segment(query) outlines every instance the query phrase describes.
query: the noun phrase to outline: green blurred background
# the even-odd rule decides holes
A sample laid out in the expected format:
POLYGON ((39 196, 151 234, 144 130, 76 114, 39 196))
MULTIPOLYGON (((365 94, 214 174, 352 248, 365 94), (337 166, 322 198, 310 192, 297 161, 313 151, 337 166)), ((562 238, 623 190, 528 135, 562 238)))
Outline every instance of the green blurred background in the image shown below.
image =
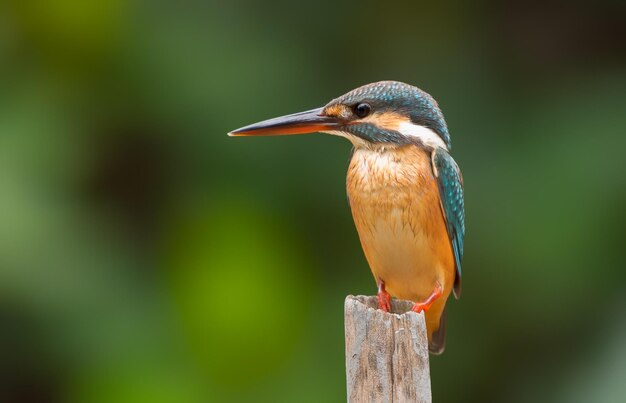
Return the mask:
POLYGON ((346 294, 373 294, 376 288, 361 250, 346 199, 345 178, 351 144, 326 135, 239 139, 227 138, 227 131, 262 119, 316 107, 359 85, 384 79, 402 80, 428 90, 441 104, 453 137, 453 154, 465 174, 467 227, 463 298, 449 303, 447 353, 431 360, 434 401, 589 402, 626 402, 626 269, 624 259, 626 216, 626 8, 623 1, 587 2, 356 2, 150 1, 13 0, 0 4, 0 398, 8 402, 340 402, 345 400, 343 301, 346 294))

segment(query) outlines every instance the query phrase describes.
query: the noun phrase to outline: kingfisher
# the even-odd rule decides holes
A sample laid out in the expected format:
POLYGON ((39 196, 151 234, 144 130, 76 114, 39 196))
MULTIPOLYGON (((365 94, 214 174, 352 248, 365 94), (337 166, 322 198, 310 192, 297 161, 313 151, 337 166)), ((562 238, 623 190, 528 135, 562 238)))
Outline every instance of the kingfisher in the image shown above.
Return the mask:
POLYGON ((451 138, 441 110, 432 96, 417 87, 397 81, 382 81, 359 87, 331 101, 322 107, 255 123, 230 132, 231 136, 284 135, 320 132, 347 138, 354 146, 347 174, 347 191, 349 203, 362 248, 376 283, 379 309, 390 313, 392 297, 413 301, 412 311, 424 312, 429 342, 429 351, 433 354, 441 354, 445 347, 446 321, 446 302, 451 292, 458 299, 461 293, 461 263, 465 230, 463 181, 460 169, 450 154, 451 138))

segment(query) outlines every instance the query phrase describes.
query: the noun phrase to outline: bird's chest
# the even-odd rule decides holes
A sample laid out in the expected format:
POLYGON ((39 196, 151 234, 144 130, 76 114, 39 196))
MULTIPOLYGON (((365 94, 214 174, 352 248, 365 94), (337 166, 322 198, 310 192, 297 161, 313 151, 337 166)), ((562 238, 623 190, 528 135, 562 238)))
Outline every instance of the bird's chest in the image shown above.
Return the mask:
POLYGON ((405 289, 404 283, 428 283, 427 279, 434 278, 434 274, 429 271, 438 265, 439 244, 448 240, 439 202, 439 193, 432 171, 429 152, 412 145, 383 152, 368 150, 356 150, 350 164, 347 177, 347 190, 354 219, 366 257, 375 276, 385 281, 398 294, 415 294, 421 291, 405 289))
POLYGON ((423 222, 433 213, 440 213, 439 206, 438 191, 432 171, 430 157, 427 151, 412 146, 408 146, 383 152, 359 149, 354 152, 347 175, 347 191, 355 220, 371 231, 382 225, 393 232, 401 233, 407 230, 414 234, 427 228, 429 223, 423 222), (419 228, 415 227, 419 223, 419 228))

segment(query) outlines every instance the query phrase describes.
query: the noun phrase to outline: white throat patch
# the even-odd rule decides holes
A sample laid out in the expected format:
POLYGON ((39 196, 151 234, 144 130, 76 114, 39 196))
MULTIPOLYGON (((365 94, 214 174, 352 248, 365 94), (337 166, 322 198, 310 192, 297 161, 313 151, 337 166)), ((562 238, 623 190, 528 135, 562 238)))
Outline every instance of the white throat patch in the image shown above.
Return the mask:
POLYGON ((338 131, 325 131, 322 133, 325 133, 346 138, 347 139, 357 148, 369 148, 373 145, 372 144, 356 136, 355 136, 348 132, 338 131))

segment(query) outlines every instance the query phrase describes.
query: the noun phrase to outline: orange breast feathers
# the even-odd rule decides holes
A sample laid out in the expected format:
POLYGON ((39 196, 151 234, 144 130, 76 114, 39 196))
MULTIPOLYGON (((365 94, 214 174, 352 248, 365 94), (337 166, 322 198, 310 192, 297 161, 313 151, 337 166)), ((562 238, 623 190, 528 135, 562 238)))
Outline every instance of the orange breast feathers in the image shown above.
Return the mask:
POLYGON ((356 149, 351 160, 347 177, 347 189, 354 220, 365 255, 375 278, 385 282, 387 291, 398 298, 419 302, 428 297, 438 284, 442 289, 442 295, 426 313, 427 325, 430 334, 439 327, 439 320, 454 281, 455 271, 453 254, 440 204, 439 192, 432 168, 430 152, 414 145, 381 149, 356 149))

